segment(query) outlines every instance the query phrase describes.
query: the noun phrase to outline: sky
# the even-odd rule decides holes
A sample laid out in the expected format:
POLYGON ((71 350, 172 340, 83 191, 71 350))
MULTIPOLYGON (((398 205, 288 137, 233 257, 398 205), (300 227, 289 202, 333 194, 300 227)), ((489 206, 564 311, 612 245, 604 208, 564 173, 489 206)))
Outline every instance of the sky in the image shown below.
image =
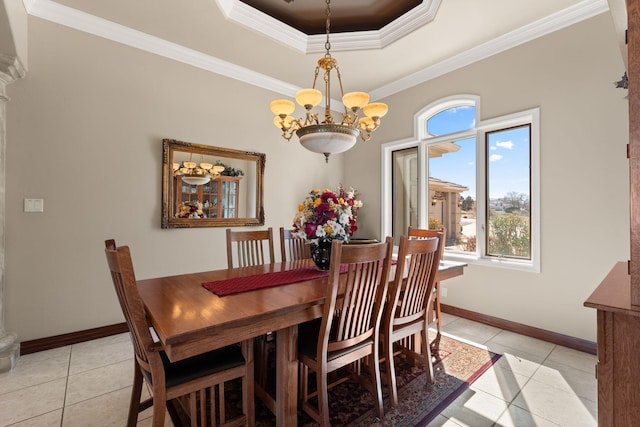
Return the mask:
MULTIPOLYGON (((529 166, 530 148, 528 127, 520 127, 487 134, 489 148, 488 152, 489 164, 488 172, 489 180, 489 195, 490 199, 503 197, 508 193, 512 192, 523 193, 528 196, 530 192, 529 166)), ((430 159, 429 168, 429 176, 467 186, 470 190, 461 194, 465 198, 469 196, 476 200, 476 138, 455 141, 461 148, 456 152, 430 159)), ((448 109, 434 116, 428 121, 427 126, 429 133, 435 135, 442 135, 473 128, 475 124, 475 106, 466 106, 448 109)))

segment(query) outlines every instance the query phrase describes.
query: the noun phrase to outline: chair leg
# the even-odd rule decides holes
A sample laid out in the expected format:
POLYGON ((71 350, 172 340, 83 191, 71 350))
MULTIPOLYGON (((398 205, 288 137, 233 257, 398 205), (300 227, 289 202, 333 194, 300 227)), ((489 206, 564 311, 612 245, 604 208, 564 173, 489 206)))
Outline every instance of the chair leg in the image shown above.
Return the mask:
POLYGON ((135 427, 137 423, 139 408, 140 410, 140 404, 141 394, 143 382, 143 377, 139 366, 136 360, 134 360, 134 378, 131 396, 130 403, 128 418, 127 423, 127 427, 135 427))
MULTIPOLYGON (((246 416, 247 422, 247 426, 252 427, 255 425, 255 415, 254 392, 254 365, 255 361, 254 356, 254 349, 252 340, 246 340, 241 344, 246 364, 246 373, 242 380, 243 406, 243 411, 246 416)), ((224 383, 219 386, 224 388, 224 383)))
POLYGON ((434 303, 436 312, 437 332, 438 338, 441 334, 441 317, 440 296, 440 284, 438 281, 435 285, 436 287, 436 292, 435 301, 434 303))
MULTIPOLYGON (((376 400, 378 417, 379 417, 381 421, 384 417, 383 396, 382 393, 381 376, 380 372, 379 347, 378 341, 376 340, 373 345, 373 366, 374 384, 376 391, 376 400)), ((395 389, 395 383, 394 381, 394 387, 395 389)), ((395 377, 393 380, 395 381, 395 377)), ((397 401, 397 395, 396 398, 397 401)))
POLYGON ((393 354, 393 341, 392 343, 389 337, 385 341, 385 349, 384 347, 387 368, 386 371, 392 406, 396 407, 398 404, 397 388, 395 372, 395 366, 393 354))
POLYGON ((317 381, 318 403, 318 407, 320 419, 320 425, 323 427, 330 427, 329 407, 328 402, 328 386, 327 373, 323 372, 321 373, 319 369, 316 373, 317 381))
POLYGON ((430 383, 434 383, 434 376, 433 365, 431 355, 430 345, 428 339, 428 327, 426 323, 421 334, 422 340, 424 363, 425 374, 427 375, 427 378, 430 383))
POLYGON ((255 345, 254 350, 254 354, 256 359, 255 364, 255 380, 263 389, 267 390, 267 377, 268 364, 267 353, 267 345, 266 336, 262 335, 254 339, 255 345))
POLYGON ((152 427, 164 427, 165 415, 167 408, 167 404, 166 400, 167 396, 163 385, 159 385, 154 380, 153 391, 153 410, 152 427))

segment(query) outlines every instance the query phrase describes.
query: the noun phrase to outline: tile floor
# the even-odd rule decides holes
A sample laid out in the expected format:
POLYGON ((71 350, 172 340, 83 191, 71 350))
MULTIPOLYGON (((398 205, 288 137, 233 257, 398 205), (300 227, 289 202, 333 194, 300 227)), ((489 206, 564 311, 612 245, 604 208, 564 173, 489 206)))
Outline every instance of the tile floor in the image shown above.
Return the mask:
MULTIPOLYGON (((443 317, 443 333, 478 344, 503 355, 499 362, 481 376, 470 388, 438 416, 430 425, 454 427, 507 426, 521 427, 532 426, 597 426, 597 388, 594 372, 596 360, 595 356, 446 314, 443 317)), ((0 375, 0 426, 25 427, 91 427, 124 426, 126 421, 133 369, 133 350, 127 333, 84 343, 22 356, 13 371, 0 375)), ((138 426, 151 426, 150 410, 140 415, 138 426)), ((167 416, 166 426, 173 426, 167 416)))

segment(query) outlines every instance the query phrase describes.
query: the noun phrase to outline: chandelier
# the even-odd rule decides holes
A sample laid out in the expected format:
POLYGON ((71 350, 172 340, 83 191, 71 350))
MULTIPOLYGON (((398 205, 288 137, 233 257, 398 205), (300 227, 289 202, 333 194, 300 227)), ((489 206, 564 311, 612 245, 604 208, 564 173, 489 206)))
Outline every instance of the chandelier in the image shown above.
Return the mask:
POLYGON ((199 165, 191 160, 194 153, 190 153, 189 161, 185 161, 180 164, 176 163, 173 163, 173 172, 175 177, 180 176, 183 182, 192 185, 203 185, 218 176, 226 167, 202 162, 199 165))
POLYGON ((275 126, 282 130, 282 137, 289 142, 295 132, 303 147, 313 152, 324 154, 327 163, 330 154, 347 151, 355 145, 358 135, 365 141, 369 140, 373 131, 380 125, 380 119, 388 112, 388 105, 379 102, 369 103, 369 94, 365 92, 356 92, 344 93, 340 72, 336 60, 331 57, 329 37, 330 31, 330 0, 326 0, 326 29, 325 56, 319 59, 315 71, 312 88, 304 89, 297 92, 295 96, 296 102, 305 109, 305 117, 297 119, 290 115, 295 111, 295 104, 291 100, 283 99, 275 100, 270 103, 270 109, 275 115, 274 122, 275 126), (344 111, 339 122, 335 121, 331 113, 331 70, 336 70, 344 111), (323 93, 315 87, 321 68, 324 72, 323 78, 325 89, 324 119, 322 120, 311 110, 322 102, 323 93), (362 118, 358 114, 359 109, 365 114, 362 118))

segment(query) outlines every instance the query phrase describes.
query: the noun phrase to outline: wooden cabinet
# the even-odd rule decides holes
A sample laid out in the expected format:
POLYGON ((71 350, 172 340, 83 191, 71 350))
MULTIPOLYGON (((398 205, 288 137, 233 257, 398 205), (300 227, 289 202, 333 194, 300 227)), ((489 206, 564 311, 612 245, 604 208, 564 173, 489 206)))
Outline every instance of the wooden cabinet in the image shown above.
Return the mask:
POLYGON ((630 287, 631 282, 627 262, 619 262, 611 271, 583 305, 597 309, 597 327, 598 359, 596 370, 598 385, 598 425, 602 427, 609 426, 630 426, 637 425, 640 415, 640 350, 640 312, 631 308, 630 287))
POLYGON ((203 212, 207 218, 238 218, 239 189, 241 177, 220 176, 203 185, 193 185, 183 182, 180 177, 176 177, 177 182, 175 187, 178 193, 175 198, 180 202, 198 201, 203 204, 203 212))

